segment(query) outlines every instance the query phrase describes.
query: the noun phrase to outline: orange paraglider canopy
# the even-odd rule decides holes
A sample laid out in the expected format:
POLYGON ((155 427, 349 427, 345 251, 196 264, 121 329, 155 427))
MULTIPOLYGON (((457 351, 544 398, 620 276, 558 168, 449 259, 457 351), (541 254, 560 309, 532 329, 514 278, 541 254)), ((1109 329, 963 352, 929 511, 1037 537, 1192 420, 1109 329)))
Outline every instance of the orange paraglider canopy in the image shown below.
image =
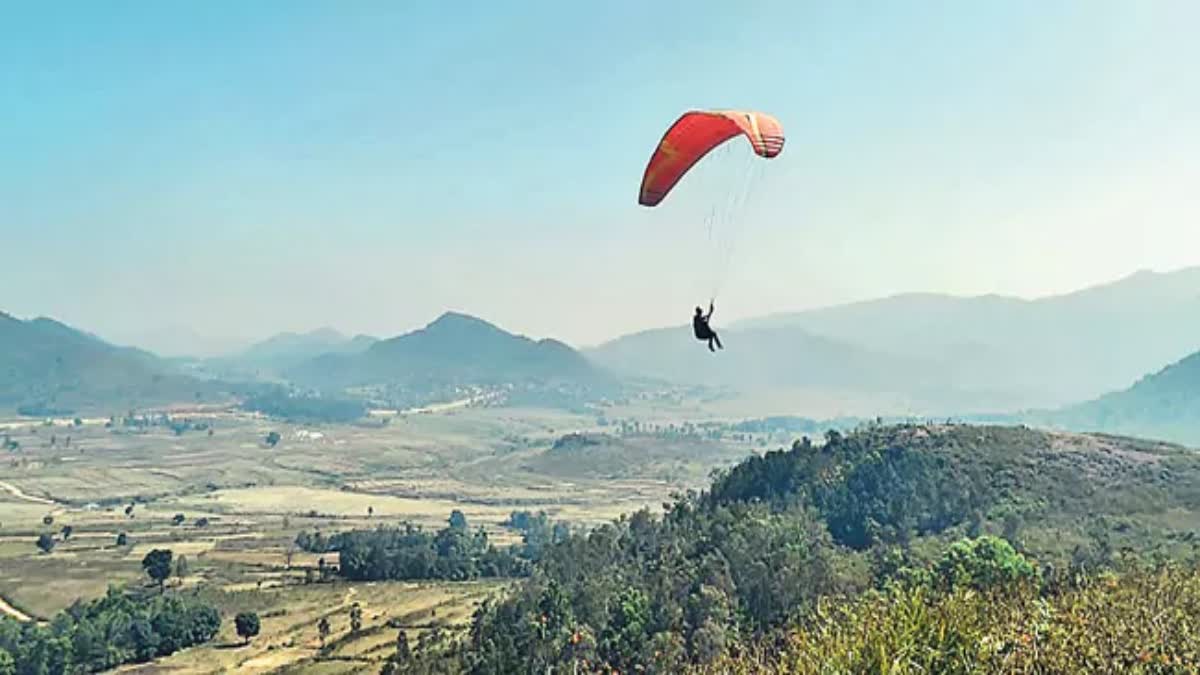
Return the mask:
POLYGON ((655 206, 666 196, 688 170, 714 148, 738 135, 743 135, 748 139, 757 155, 768 159, 777 156, 782 150, 785 141, 782 126, 774 117, 763 113, 748 111, 690 111, 681 116, 668 130, 659 143, 646 168, 641 185, 638 203, 644 206, 655 206))

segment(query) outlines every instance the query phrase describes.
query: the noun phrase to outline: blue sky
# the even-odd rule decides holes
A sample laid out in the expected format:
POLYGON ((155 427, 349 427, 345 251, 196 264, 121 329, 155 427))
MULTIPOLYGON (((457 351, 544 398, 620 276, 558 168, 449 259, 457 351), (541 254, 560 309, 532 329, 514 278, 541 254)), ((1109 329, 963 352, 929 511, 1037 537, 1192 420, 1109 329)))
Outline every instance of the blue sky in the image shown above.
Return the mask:
POLYGON ((702 213, 711 199, 697 178, 656 210, 636 206, 636 190, 645 162, 663 130, 685 109, 711 107, 754 108, 774 113, 788 130, 786 151, 767 167, 740 224, 736 255, 718 300, 723 320, 905 291, 1042 295, 1109 280, 1142 268, 1171 269, 1200 263, 1200 40, 1200 6, 1193 2, 567 2, 353 2, 264 2, 76 2, 0 4, 0 274, 0 307, 20 316, 51 315, 112 338, 170 352, 205 345, 321 326, 388 336, 421 325, 448 308, 476 313, 512 330, 590 344, 630 330, 682 322, 708 291, 702 213))

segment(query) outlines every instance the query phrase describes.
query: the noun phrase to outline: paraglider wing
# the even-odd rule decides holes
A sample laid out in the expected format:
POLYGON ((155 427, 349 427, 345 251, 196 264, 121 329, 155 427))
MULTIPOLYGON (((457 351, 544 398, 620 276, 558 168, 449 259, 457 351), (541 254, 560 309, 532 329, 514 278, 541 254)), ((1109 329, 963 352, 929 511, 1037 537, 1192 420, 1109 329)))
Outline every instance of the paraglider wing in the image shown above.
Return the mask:
POLYGON ((743 135, 748 139, 757 155, 768 159, 777 156, 782 151, 784 140, 782 127, 774 117, 762 113, 747 111, 690 111, 681 116, 664 135, 646 167, 639 194, 639 205, 656 206, 690 169, 711 150, 738 135, 743 135))

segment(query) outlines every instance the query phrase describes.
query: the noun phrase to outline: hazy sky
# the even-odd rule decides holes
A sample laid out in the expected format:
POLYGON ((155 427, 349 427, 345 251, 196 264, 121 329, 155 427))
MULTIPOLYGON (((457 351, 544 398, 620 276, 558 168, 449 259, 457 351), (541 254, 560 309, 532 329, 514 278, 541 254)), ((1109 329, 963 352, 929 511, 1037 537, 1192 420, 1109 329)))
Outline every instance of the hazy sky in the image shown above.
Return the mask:
POLYGON ((423 325, 447 308, 472 312, 512 330, 590 344, 630 330, 683 322, 708 290, 701 183, 685 183, 657 210, 637 206, 635 196, 645 162, 665 127, 689 107, 742 107, 773 112, 788 130, 787 146, 753 190, 729 276, 718 299, 719 320, 912 290, 1041 295, 1112 279, 1141 268, 1168 269, 1200 263, 1200 2, 1180 1, 647 2, 643 0, 470 2, 90 2, 0 3, 0 308, 20 316, 49 315, 114 339, 171 350, 188 330, 212 338, 250 338, 326 325, 385 336, 423 325))

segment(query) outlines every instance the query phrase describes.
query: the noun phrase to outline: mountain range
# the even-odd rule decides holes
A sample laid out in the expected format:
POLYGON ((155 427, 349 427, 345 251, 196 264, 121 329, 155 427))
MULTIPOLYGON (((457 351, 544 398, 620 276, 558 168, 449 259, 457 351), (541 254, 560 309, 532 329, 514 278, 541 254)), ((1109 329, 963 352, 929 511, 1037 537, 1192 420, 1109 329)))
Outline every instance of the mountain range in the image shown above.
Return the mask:
POLYGON ((220 372, 250 374, 257 376, 279 374, 322 355, 331 354, 355 354, 365 350, 379 340, 371 336, 361 335, 349 337, 330 327, 323 327, 312 331, 300 333, 294 332, 279 333, 232 355, 205 360, 208 366, 220 372))
POLYGON ((113 346, 97 337, 48 318, 21 320, 0 312, 0 406, 21 409, 32 414, 52 414, 56 412, 71 412, 99 401, 119 410, 132 406, 201 400, 220 394, 219 387, 178 373, 168 364, 150 353, 134 348, 113 346))
POLYGON ((20 320, 0 313, 0 407, 42 410, 127 406, 210 399, 232 389, 226 382, 270 380, 335 396, 364 396, 394 402, 438 400, 478 387, 557 393, 546 400, 594 398, 614 391, 619 377, 696 384, 772 402, 777 407, 756 414, 809 414, 796 392, 823 398, 862 396, 859 415, 971 415, 1034 410, 1027 419, 1070 428, 1112 430, 1196 442, 1200 418, 1200 267, 1169 273, 1141 272, 1116 282, 1044 299, 910 294, 740 322, 720 329, 726 349, 713 355, 691 337, 689 326, 628 335, 582 353, 559 341, 515 335, 481 319, 450 311, 421 329, 386 339, 348 337, 332 329, 280 334, 232 356, 185 363, 162 359, 140 349, 116 346, 51 319, 20 320), (187 376, 183 364, 202 377, 187 376))
POLYGON ((690 327, 655 330, 620 338, 587 352, 599 364, 617 371, 684 381, 701 381, 741 390, 788 385, 877 390, 880 386, 918 401, 926 411, 1055 407, 1091 398, 1124 387, 1143 375, 1200 349, 1200 267, 1168 273, 1140 272, 1118 281, 1067 294, 1032 300, 999 296, 960 297, 934 294, 909 294, 740 322, 721 330, 727 350, 714 360, 699 349, 688 349, 690 327))
POLYGON ((599 379, 600 373, 582 355, 564 343, 549 339, 536 340, 507 332, 484 320, 456 312, 447 312, 423 328, 395 337, 375 342, 359 353, 328 353, 306 361, 287 371, 288 378, 302 385, 324 388, 338 388, 387 384, 418 386, 491 385, 554 380, 589 381, 599 379))

